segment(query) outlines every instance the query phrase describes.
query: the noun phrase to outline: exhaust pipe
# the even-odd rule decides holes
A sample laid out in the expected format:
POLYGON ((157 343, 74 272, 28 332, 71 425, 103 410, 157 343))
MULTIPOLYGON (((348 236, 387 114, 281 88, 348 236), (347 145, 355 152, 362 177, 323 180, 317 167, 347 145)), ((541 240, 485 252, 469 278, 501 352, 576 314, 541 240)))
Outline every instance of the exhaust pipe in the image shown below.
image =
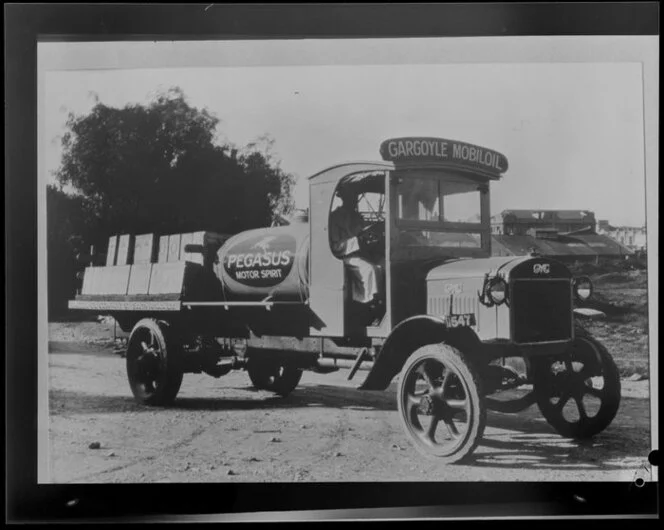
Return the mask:
POLYGON ((351 369, 351 377, 359 370, 369 371, 373 366, 373 361, 369 355, 365 351, 359 356, 353 358, 343 357, 337 355, 321 357, 317 357, 316 354, 306 352, 288 352, 280 350, 274 350, 250 348, 246 352, 245 357, 257 359, 275 361, 305 370, 309 370, 319 373, 329 373, 337 371, 342 368, 351 369))
MULTIPOLYGON (((316 364, 309 369, 319 373, 330 373, 338 370, 342 368, 352 369, 355 365, 355 361, 345 359, 327 358, 323 358, 318 360, 316 364)), ((365 361, 356 369, 359 370, 369 371, 373 366, 373 361, 365 361)))

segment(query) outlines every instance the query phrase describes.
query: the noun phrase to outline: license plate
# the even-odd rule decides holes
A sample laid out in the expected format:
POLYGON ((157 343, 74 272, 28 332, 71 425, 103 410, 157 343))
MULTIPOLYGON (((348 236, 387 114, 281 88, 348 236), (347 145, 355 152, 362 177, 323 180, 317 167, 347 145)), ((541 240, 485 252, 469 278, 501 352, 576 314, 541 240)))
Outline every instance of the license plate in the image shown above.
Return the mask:
POLYGON ((466 314, 460 314, 446 315, 445 320, 446 326, 452 328, 461 327, 465 327, 476 326, 476 321, 474 313, 468 313, 466 314))

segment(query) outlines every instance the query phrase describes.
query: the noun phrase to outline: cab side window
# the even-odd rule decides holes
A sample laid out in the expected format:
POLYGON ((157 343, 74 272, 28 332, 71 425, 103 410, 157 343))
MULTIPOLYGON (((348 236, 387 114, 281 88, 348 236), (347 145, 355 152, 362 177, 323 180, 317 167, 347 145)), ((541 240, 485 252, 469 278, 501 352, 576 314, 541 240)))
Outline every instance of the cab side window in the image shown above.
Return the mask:
POLYGON ((350 179, 342 180, 338 185, 333 197, 330 210, 329 225, 329 241, 332 252, 337 258, 342 259, 358 253, 361 245, 358 237, 368 227, 381 223, 385 220, 385 201, 384 174, 362 174, 355 175, 350 179))
POLYGON ((366 192, 361 195, 358 200, 358 211, 367 224, 384 221, 385 217, 385 197, 384 193, 370 192, 366 192))
POLYGON ((364 220, 357 209, 357 195, 352 191, 347 188, 342 187, 337 189, 332 204, 329 221, 329 241, 332 252, 336 257, 341 259, 353 255, 359 251, 359 244, 357 237, 363 229, 365 225, 364 220))

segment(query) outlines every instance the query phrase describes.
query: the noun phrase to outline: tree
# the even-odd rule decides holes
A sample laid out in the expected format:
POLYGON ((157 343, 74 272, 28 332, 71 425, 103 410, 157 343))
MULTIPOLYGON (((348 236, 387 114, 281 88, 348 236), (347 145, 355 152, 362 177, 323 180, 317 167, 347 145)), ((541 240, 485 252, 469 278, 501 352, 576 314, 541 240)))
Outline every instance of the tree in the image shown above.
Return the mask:
POLYGON ((242 159, 248 169, 254 166, 259 172, 263 172, 271 186, 271 190, 268 195, 269 205, 273 220, 280 216, 286 216, 294 210, 293 192, 296 182, 295 176, 284 172, 280 167, 280 162, 273 153, 275 141, 269 134, 264 134, 246 146, 242 159))
POLYGON ((75 291, 77 283, 76 274, 80 269, 81 265, 76 258, 78 254, 85 252, 84 243, 84 237, 90 237, 89 228, 86 222, 86 213, 82 198, 69 195, 50 184, 47 188, 47 219, 48 305, 49 317, 63 315, 67 308, 67 300, 75 291))
POLYGON ((292 207, 292 186, 294 179, 275 165, 271 153, 248 147, 239 158, 233 155, 238 151, 231 145, 215 145, 215 132, 220 120, 205 109, 197 109, 188 104, 181 90, 173 89, 159 95, 148 106, 130 105, 117 109, 97 102, 90 113, 84 116, 70 115, 67 124, 68 131, 63 138, 63 159, 56 176, 59 183, 71 185, 82 196, 92 216, 91 222, 94 226, 95 243, 102 244, 111 235, 117 233, 171 233, 204 230, 234 232, 253 227, 269 225, 275 213, 292 207))

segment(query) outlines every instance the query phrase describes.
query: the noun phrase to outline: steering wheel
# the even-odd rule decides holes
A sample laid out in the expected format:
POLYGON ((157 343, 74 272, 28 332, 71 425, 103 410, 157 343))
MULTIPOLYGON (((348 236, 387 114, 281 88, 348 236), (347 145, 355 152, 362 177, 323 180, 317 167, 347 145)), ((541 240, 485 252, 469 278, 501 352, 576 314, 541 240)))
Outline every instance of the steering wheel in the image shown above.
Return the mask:
POLYGON ((384 246, 385 242, 385 227, 384 222, 375 222, 364 228, 357 236, 360 243, 361 248, 369 250, 377 250, 384 246))

